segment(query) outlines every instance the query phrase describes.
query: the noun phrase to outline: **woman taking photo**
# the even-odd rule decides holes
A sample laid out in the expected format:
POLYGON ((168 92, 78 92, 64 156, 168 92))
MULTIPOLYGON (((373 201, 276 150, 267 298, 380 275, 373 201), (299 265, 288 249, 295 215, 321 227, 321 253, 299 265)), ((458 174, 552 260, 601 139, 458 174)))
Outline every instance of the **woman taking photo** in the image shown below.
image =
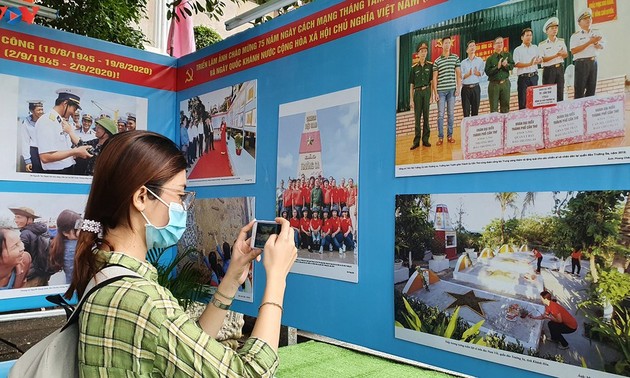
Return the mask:
POLYGON ((125 277, 99 289, 86 300, 79 318, 79 342, 78 353, 80 376, 195 377, 230 376, 234 377, 273 376, 278 365, 277 351, 286 277, 297 255, 288 221, 277 218, 282 227, 280 234, 271 237, 265 245, 263 263, 268 278, 255 326, 250 337, 239 351, 232 351, 215 340, 239 286, 246 280, 249 264, 263 252, 249 247, 247 236, 254 222, 242 228, 233 248, 231 263, 214 296, 197 322, 186 315, 170 292, 157 283, 157 271, 146 259, 147 249, 174 245, 181 236, 186 226, 186 212, 192 205, 195 193, 186 191, 186 161, 174 143, 161 135, 144 131, 135 131, 115 135, 105 146, 97 162, 77 247, 73 280, 65 296, 70 298, 75 291, 82 297, 89 280, 105 265, 118 264, 137 272, 143 278, 125 277))

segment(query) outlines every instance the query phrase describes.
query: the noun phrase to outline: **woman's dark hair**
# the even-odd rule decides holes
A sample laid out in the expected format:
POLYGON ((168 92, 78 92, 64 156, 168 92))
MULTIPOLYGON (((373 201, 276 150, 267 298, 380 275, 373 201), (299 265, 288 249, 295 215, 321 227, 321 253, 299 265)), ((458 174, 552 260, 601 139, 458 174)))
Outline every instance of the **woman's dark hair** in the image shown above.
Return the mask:
POLYGON ((222 246, 223 251, 224 255, 224 264, 226 260, 227 261, 231 260, 231 248, 229 244, 230 243, 224 242, 222 246))
POLYGON ((546 291, 542 291, 540 294, 541 297, 548 300, 551 300, 552 298, 551 294, 548 291, 544 290, 546 291))
POLYGON ((224 277, 225 273, 221 265, 219 264, 218 263, 216 254, 213 250, 209 255, 209 261, 211 268, 217 276, 221 279, 224 277))
POLYGON ((63 266, 65 247, 64 242, 66 238, 64 234, 76 229, 75 228, 77 224, 77 220, 81 219, 81 215, 71 210, 66 209, 59 214, 56 222, 57 228, 57 234, 50 243, 49 256, 49 265, 52 270, 59 271, 63 266))
POLYGON ((153 132, 137 130, 118 134, 110 138, 108 143, 103 149, 96 163, 91 187, 84 215, 84 219, 99 222, 102 226, 102 238, 97 238, 97 234, 92 232, 81 232, 77 244, 72 282, 65 294, 66 298, 71 298, 75 290, 80 298, 83 294, 89 281, 103 265, 105 261, 98 261, 95 251, 107 237, 109 230, 121 226, 131 227, 131 207, 134 193, 143 186, 151 186, 159 197, 162 192, 160 187, 186 168, 186 160, 173 142, 164 136, 153 132))

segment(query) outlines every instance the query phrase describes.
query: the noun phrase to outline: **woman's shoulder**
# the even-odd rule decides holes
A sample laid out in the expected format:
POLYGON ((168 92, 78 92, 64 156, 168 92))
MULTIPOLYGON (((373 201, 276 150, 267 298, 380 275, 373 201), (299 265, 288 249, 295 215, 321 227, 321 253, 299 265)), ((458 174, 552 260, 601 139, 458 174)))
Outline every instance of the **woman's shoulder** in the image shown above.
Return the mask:
POLYGON ((154 316, 161 319, 173 317, 177 311, 181 309, 177 301, 168 290, 160 285, 156 282, 141 278, 131 277, 125 277, 106 286, 100 289, 88 299, 88 303, 92 305, 99 305, 117 308, 130 312, 154 316))

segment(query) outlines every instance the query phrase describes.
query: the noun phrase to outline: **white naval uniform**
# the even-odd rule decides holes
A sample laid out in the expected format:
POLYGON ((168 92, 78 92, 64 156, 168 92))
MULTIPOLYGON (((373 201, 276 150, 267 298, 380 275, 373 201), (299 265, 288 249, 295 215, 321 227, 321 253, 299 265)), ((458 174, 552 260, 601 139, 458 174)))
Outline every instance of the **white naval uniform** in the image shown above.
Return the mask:
MULTIPOLYGON (((36 124, 37 140, 40 154, 50 152, 70 150, 73 146, 69 135, 63 131, 62 122, 62 118, 55 110, 51 110, 49 113, 39 118, 36 124)), ((49 170, 61 170, 72 166, 75 162, 74 157, 68 157, 61 160, 48 163, 42 162, 42 167, 44 171, 49 170)))

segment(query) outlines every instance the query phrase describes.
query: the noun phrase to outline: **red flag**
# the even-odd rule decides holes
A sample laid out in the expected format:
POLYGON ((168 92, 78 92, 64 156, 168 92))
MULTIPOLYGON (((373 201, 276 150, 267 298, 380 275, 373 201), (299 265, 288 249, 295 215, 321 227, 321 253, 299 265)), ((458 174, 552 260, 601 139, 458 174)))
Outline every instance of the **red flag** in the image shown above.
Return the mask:
POLYGON ((188 4, 187 0, 183 0, 176 8, 175 11, 179 16, 179 22, 175 16, 172 17, 168 38, 167 53, 171 56, 178 58, 185 55, 193 52, 196 50, 195 46, 192 17, 187 15, 184 9, 188 4))

